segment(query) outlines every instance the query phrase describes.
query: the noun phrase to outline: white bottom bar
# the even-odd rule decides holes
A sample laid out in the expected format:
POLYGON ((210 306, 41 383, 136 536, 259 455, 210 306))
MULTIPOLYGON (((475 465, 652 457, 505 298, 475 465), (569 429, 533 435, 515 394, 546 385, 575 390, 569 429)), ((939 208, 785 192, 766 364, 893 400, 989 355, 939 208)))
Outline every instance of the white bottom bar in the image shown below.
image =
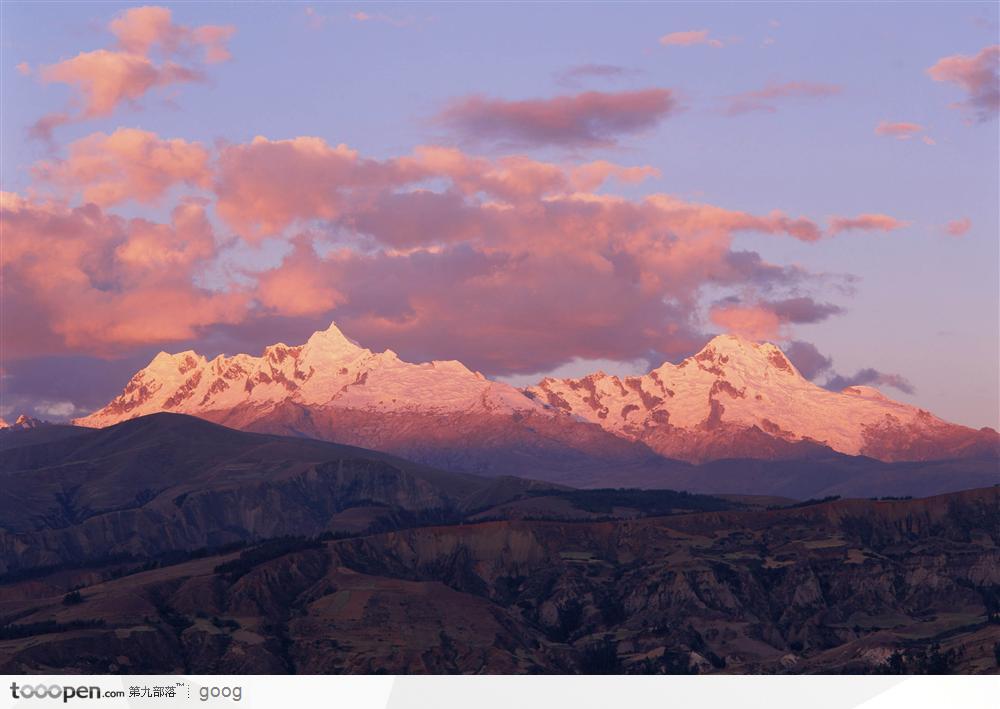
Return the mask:
POLYGON ((1000 692, 1000 676, 607 676, 145 676, 3 675, 0 684, 0 707, 249 707, 255 709, 330 709, 337 706, 352 709, 631 709, 672 707, 697 709, 759 707, 769 709, 924 709, 961 706, 965 709, 995 709, 1000 692))

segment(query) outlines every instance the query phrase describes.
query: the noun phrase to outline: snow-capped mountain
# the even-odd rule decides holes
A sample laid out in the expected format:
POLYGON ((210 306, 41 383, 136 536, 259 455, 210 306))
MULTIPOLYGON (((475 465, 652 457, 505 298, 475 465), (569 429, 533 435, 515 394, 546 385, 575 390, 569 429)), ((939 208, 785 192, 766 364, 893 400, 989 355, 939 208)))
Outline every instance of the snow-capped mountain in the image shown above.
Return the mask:
POLYGON ((240 353, 231 357, 219 356, 211 360, 190 350, 173 355, 162 351, 131 379, 120 396, 99 411, 74 421, 81 426, 102 427, 138 416, 161 411, 199 415, 251 406, 261 414, 283 403, 293 403, 307 407, 328 407, 384 412, 418 410, 426 414, 477 410, 506 413, 544 409, 512 387, 493 381, 455 361, 435 361, 419 364, 404 363, 391 349, 377 354, 350 341, 333 323, 327 330, 314 333, 304 345, 290 346, 281 343, 267 347, 259 358, 240 353))
POLYGON ((279 344, 267 347, 259 358, 244 354, 210 360, 194 352, 160 353, 128 382, 122 394, 98 411, 73 423, 98 428, 159 411, 191 414, 235 428, 264 432, 307 436, 384 451, 446 469, 491 474, 530 471, 537 476, 555 481, 595 466, 633 464, 658 457, 646 447, 557 412, 508 385, 488 379, 453 360, 416 364, 406 363, 391 351, 375 353, 350 341, 334 324, 298 347, 279 344))
POLYGON ((854 386, 835 393, 806 380, 775 344, 751 342, 730 334, 713 338, 700 352, 676 365, 667 362, 644 376, 621 378, 599 372, 580 379, 545 379, 526 393, 552 407, 593 422, 621 436, 643 442, 662 455, 694 461, 728 457, 770 458, 787 456, 806 451, 810 444, 825 446, 849 455, 864 455, 888 461, 957 457, 996 440, 996 431, 978 431, 943 421, 927 411, 889 399, 872 386, 854 386))
POLYGON ((11 430, 26 430, 39 427, 47 423, 33 417, 22 414, 17 417, 13 424, 10 424, 0 417, 0 430, 8 429, 11 430))
POLYGON ((547 379, 523 391, 489 379, 454 360, 407 364, 391 351, 376 353, 353 343, 334 324, 299 346, 272 345, 258 357, 242 354, 209 360, 194 352, 160 353, 131 379, 121 394, 102 409, 74 423, 97 428, 158 411, 192 414, 240 429, 310 436, 390 452, 437 466, 475 472, 515 472, 561 479, 563 472, 663 463, 665 458, 697 462, 725 458, 785 459, 837 452, 887 460, 929 460, 996 452, 997 433, 989 429, 978 431, 942 421, 926 411, 894 401, 870 387, 851 387, 836 394, 805 380, 776 345, 753 343, 731 335, 717 336, 697 354, 676 365, 667 363, 643 376, 622 378, 596 373, 580 379, 547 379))

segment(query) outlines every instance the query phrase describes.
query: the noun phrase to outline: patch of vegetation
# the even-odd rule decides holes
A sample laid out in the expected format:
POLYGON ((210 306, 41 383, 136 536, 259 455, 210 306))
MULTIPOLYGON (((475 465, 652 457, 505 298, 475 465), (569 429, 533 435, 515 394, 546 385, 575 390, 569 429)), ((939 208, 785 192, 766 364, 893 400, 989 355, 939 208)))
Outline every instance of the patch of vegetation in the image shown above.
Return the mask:
POLYGON ((164 601, 160 600, 154 599, 154 604, 160 619, 175 630, 178 636, 186 629, 195 623, 185 615, 177 611, 164 601))
POLYGON ((49 620, 33 623, 0 626, 0 640, 6 640, 17 639, 39 635, 64 632, 82 629, 88 629, 104 627, 105 623, 103 620, 80 620, 63 623, 49 620))
POLYGON ((682 651, 671 651, 667 650, 658 658, 645 660, 636 668, 639 674, 653 674, 686 675, 697 674, 696 670, 691 667, 689 653, 682 651))
POLYGON ((121 553, 95 557, 57 564, 53 564, 9 571, 2 577, 2 584, 7 584, 44 577, 54 573, 70 571, 97 569, 104 567, 115 567, 102 574, 103 579, 112 580, 154 569, 171 566, 197 559, 228 553, 247 546, 247 541, 239 541, 212 547, 202 547, 191 550, 172 550, 146 558, 129 553, 121 553))
POLYGON ((627 611, 621 599, 610 592, 599 599, 597 606, 603 621, 606 625, 611 626, 617 625, 625 621, 627 617, 627 611))
POLYGON ((686 512, 697 511, 718 511, 742 508, 741 504, 715 497, 672 490, 651 490, 615 488, 588 490, 562 490, 548 489, 529 491, 531 497, 553 497, 566 500, 576 508, 595 514, 611 514, 615 508, 628 508, 637 510, 642 516, 660 516, 674 514, 679 510, 686 512))
POLYGON ((62 601, 63 605, 70 606, 77 605, 83 603, 84 599, 79 590, 73 590, 65 595, 62 601))
POLYGON ((882 671, 885 674, 951 674, 954 670, 958 654, 954 649, 942 652, 939 644, 935 643, 928 648, 921 648, 905 650, 898 650, 891 655, 882 671))
POLYGON ((575 599, 569 599, 558 611, 558 624, 552 634, 552 638, 558 642, 567 642, 574 632, 580 627, 583 617, 583 607, 581 603, 575 599))
POLYGON ((211 621, 214 626, 221 629, 238 630, 242 627, 239 622, 234 619, 224 619, 213 615, 211 621))
POLYGON ((798 502, 786 505, 776 505, 768 506, 766 510, 790 509, 794 509, 807 507, 827 503, 841 499, 841 495, 832 495, 821 498, 812 498, 798 502))
POLYGON ((585 647, 580 660, 580 672, 588 675, 607 674, 620 674, 622 670, 622 664, 617 651, 617 646, 609 635, 600 640, 585 647))

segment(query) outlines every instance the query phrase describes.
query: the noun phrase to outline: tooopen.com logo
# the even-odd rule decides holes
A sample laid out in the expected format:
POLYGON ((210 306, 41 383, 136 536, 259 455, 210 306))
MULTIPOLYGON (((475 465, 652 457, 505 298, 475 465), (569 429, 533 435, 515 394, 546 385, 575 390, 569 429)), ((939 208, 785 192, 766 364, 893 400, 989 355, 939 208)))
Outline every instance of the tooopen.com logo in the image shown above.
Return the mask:
POLYGON ((125 697, 125 690, 117 690, 103 691, 97 686, 66 686, 54 684, 46 685, 41 683, 32 685, 28 684, 22 685, 12 682, 10 686, 13 699, 61 699, 64 704, 72 699, 95 699, 125 697))

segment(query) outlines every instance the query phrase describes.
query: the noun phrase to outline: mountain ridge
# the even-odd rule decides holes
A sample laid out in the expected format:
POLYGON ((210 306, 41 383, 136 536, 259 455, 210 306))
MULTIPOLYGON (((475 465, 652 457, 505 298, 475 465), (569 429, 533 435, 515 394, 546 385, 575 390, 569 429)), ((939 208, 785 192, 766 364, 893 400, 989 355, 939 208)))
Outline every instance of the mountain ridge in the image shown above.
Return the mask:
POLYGON ((924 410, 897 402, 871 387, 850 387, 836 394, 807 381, 777 346, 728 335, 715 336, 701 351, 677 364, 666 362, 643 376, 621 378, 599 372, 577 379, 543 379, 537 386, 520 389, 489 379, 454 360, 408 364, 390 349, 377 353, 358 345, 332 324, 296 347, 280 343, 266 347, 259 358, 244 354, 209 359, 195 352, 158 353, 107 406, 73 423, 97 428, 158 411, 187 413, 238 428, 320 438, 383 450, 422 462, 458 470, 490 474, 522 472, 501 467, 520 464, 528 476, 544 471, 550 479, 559 479, 559 469, 592 461, 605 467, 661 458, 697 463, 732 458, 780 460, 833 452, 872 457, 887 462, 946 459, 995 454, 999 437, 993 429, 976 430, 943 421, 924 410))

